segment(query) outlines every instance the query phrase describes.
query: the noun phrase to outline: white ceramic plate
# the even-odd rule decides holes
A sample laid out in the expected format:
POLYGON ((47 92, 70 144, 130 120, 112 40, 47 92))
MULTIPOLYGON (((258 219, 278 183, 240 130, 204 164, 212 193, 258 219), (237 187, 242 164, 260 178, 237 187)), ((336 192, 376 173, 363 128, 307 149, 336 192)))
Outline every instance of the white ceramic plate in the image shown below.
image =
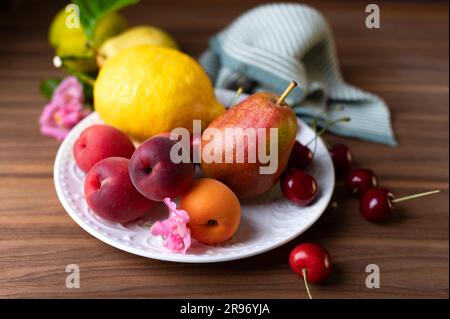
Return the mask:
MULTIPOLYGON (((326 208, 332 195, 334 187, 334 170, 329 154, 323 142, 319 139, 313 164, 308 170, 317 180, 320 192, 317 200, 311 205, 307 207, 300 207, 288 201, 282 197, 278 183, 267 193, 257 199, 242 202, 242 212, 241 223, 237 232, 232 239, 219 245, 209 246, 198 243, 194 240, 192 246, 185 255, 171 253, 162 246, 160 239, 151 235, 148 226, 143 225, 149 221, 165 218, 164 214, 165 210, 162 206, 157 208, 151 217, 127 224, 111 223, 95 215, 88 207, 84 199, 83 190, 84 173, 78 168, 75 162, 72 151, 74 143, 82 131, 91 125, 101 122, 97 114, 93 113, 80 122, 70 133, 62 143, 57 154, 54 167, 54 178, 57 194, 63 206, 74 221, 90 234, 104 242, 117 248, 137 255, 161 260, 191 263, 206 263, 227 261, 240 259, 260 254, 280 246, 296 237, 305 231, 319 218, 326 208)), ((313 130, 299 119, 299 132, 296 139, 305 143, 315 136, 313 130)), ((232 100, 235 93, 231 91, 216 90, 216 96, 224 105, 228 105, 232 100)))

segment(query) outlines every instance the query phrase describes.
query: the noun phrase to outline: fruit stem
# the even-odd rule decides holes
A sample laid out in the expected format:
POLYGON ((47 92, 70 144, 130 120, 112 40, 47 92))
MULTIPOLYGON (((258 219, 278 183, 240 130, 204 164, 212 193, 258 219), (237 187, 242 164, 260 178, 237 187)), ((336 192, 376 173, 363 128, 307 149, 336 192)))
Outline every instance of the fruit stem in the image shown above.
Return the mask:
POLYGON ((334 213, 337 209, 339 206, 338 202, 337 201, 333 201, 332 203, 331 201, 330 208, 333 210, 330 212, 334 213))
POLYGON ((280 105, 290 93, 297 85, 298 84, 294 81, 291 81, 289 85, 279 98, 276 104, 280 105))
POLYGON ((318 123, 318 119, 316 118, 314 118, 311 124, 313 131, 314 129, 315 134, 317 134, 318 123))
MULTIPOLYGON (((313 140, 315 141, 314 146, 312 157, 313 159, 315 156, 315 155, 317 148, 317 139, 318 119, 316 118, 314 118, 312 123, 312 127, 314 131, 315 137, 313 140)), ((307 145, 308 145, 312 142, 310 141, 307 145)))
POLYGON ((332 121, 325 125, 320 131, 316 133, 315 137, 308 142, 305 146, 308 146, 325 132, 332 126, 340 122, 350 122, 352 118, 348 117, 343 117, 332 121))
POLYGON ((392 203, 397 203, 417 198, 434 194, 439 193, 442 191, 440 190, 432 190, 434 191, 430 191, 416 194, 403 197, 395 199, 392 200, 392 203))
POLYGON ((236 103, 239 97, 243 92, 243 88, 241 85, 237 90, 235 95, 232 101, 231 106, 234 106, 236 103))
POLYGON ((312 297, 309 289, 308 282, 306 278, 307 273, 307 269, 305 268, 303 268, 302 271, 304 281, 306 289, 308 296, 309 299, 312 299, 312 297))
POLYGON ((91 86, 94 86, 95 83, 95 79, 83 73, 79 72, 73 74, 78 77, 80 81, 85 82, 87 84, 91 86))
POLYGON ((95 79, 86 74, 68 66, 65 62, 65 60, 70 60, 70 58, 66 58, 58 56, 55 56, 53 60, 54 66, 58 68, 64 67, 64 68, 68 73, 77 77, 80 81, 85 83, 91 86, 94 86, 95 80, 95 79))

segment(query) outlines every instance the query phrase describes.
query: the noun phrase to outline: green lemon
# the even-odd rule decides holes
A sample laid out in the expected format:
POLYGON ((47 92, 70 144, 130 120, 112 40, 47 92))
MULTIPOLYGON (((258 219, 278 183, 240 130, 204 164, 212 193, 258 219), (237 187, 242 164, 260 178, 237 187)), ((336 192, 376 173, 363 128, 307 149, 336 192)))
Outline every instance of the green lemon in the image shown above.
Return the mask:
POLYGON ((91 71, 96 69, 94 51, 105 41, 111 37, 123 32, 127 27, 127 22, 119 13, 110 13, 100 20, 96 27, 94 34, 94 39, 92 47, 88 47, 88 42, 86 36, 82 27, 76 28, 69 28, 66 23, 66 20, 71 13, 62 9, 55 17, 51 23, 48 36, 50 44, 54 47, 57 55, 63 57, 69 57, 66 63, 71 67, 81 71, 91 71))
POLYGON ((161 29, 151 26, 137 26, 129 29, 124 32, 105 41, 100 47, 97 52, 97 64, 101 67, 105 61, 114 56, 120 51, 126 48, 142 44, 147 44, 151 45, 178 49, 178 45, 172 37, 168 33, 161 29))

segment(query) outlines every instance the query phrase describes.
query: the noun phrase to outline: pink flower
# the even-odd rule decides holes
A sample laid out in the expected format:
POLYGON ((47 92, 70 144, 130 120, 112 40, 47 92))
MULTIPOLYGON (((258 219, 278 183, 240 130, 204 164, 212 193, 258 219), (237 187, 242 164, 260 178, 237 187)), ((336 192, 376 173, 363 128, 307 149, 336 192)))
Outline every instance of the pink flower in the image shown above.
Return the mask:
POLYGON ((41 127, 41 133, 45 135, 54 137, 59 140, 64 139, 71 129, 82 119, 89 114, 88 110, 84 108, 84 99, 82 86, 76 78, 71 76, 64 79, 59 85, 54 92, 51 101, 44 108, 39 120, 39 123, 41 127))
POLYGON ((169 198, 164 198, 163 202, 169 209, 169 215, 168 219, 154 223, 150 230, 151 234, 155 236, 161 235, 164 240, 164 246, 173 252, 185 254, 191 244, 191 239, 190 230, 186 225, 190 219, 188 214, 186 211, 177 209, 175 203, 169 198))

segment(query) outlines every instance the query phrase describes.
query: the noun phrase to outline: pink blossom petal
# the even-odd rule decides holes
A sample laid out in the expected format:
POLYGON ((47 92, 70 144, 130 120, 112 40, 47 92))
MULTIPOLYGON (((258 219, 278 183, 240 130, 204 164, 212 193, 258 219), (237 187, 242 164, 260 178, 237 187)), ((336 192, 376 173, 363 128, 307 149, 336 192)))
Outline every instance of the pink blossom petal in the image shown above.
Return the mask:
POLYGON ((39 119, 42 134, 57 138, 58 140, 62 140, 78 122, 90 113, 86 108, 85 110, 83 103, 84 99, 83 94, 83 88, 80 82, 75 77, 71 76, 63 80, 59 85, 54 92, 50 103, 45 106, 39 119))
POLYGON ((72 112, 70 113, 69 113, 61 115, 60 125, 63 126, 71 128, 79 122, 82 118, 79 112, 72 112))
POLYGON ((152 226, 150 230, 151 234, 155 236, 161 235, 162 236, 168 236, 168 235, 170 232, 170 230, 165 223, 158 221, 152 225, 152 226))
POLYGON ((91 111, 87 109, 83 108, 83 109, 79 111, 79 113, 82 120, 84 118, 91 113, 91 111))
POLYGON ((52 100, 54 99, 64 104, 73 100, 78 101, 81 105, 84 101, 83 92, 83 88, 81 84, 77 79, 77 78, 73 76, 69 76, 64 79, 58 86, 55 91, 53 95, 52 100))
POLYGON ((174 234, 170 234, 164 245, 167 248, 173 252, 181 252, 184 250, 183 243, 183 238, 174 234))
POLYGON ((186 228, 186 233, 183 237, 183 241, 184 247, 181 253, 185 254, 187 250, 191 245, 191 236, 190 229, 188 228, 186 228))
POLYGON ((164 241, 164 246, 172 252, 185 254, 191 244, 191 237, 190 230, 186 225, 189 221, 189 216, 186 211, 177 209, 175 203, 170 200, 170 198, 165 198, 163 201, 169 209, 169 217, 165 220, 161 222, 159 221, 154 224, 151 229, 151 234, 157 236, 159 235, 163 237, 164 241))
POLYGON ((58 105, 51 102, 46 105, 45 105, 42 113, 39 119, 39 123, 42 125, 48 123, 53 117, 55 112, 58 108, 58 105))
POLYGON ((175 222, 171 219, 167 219, 163 221, 158 221, 154 223, 150 230, 153 235, 158 236, 158 235, 163 236, 168 236, 176 226, 175 222))

